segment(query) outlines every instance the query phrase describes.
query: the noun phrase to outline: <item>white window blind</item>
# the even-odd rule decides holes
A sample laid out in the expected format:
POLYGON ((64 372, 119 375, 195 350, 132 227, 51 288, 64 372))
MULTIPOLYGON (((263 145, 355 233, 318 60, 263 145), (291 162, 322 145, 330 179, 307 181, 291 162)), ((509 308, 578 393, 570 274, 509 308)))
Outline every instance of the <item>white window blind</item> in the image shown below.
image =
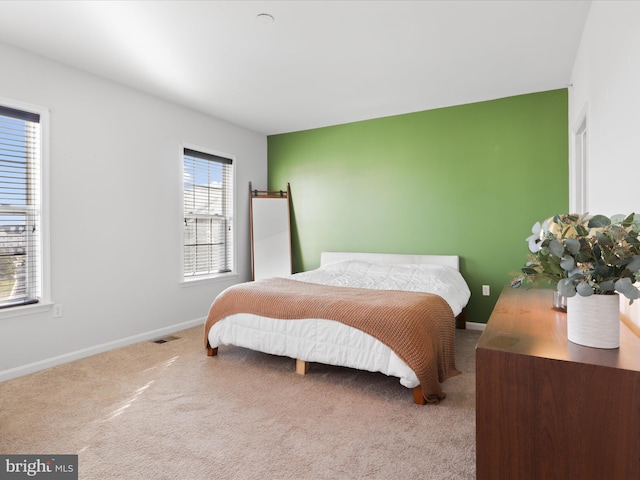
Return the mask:
POLYGON ((190 149, 184 147, 183 162, 184 190, 184 279, 210 276, 233 271, 233 163, 231 159, 190 149))
POLYGON ((0 308, 36 303, 40 300, 42 285, 41 276, 42 262, 40 245, 41 241, 41 178, 40 174, 41 156, 40 147, 41 143, 40 114, 0 106, 0 308))

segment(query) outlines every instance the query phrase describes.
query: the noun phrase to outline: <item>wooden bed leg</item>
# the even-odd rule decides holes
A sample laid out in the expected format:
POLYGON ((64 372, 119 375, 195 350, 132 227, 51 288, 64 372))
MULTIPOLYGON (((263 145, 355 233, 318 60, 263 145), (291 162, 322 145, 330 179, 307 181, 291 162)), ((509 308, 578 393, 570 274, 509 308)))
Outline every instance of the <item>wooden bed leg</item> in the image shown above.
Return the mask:
POLYGON ((456 318, 456 328, 459 329, 466 329, 466 306, 456 318))
POLYGON ((420 405, 424 405, 426 404, 426 400, 424 397, 422 390, 420 386, 416 386, 418 387, 413 388, 414 403, 420 405))
POLYGON ((309 367, 309 363, 305 361, 298 359, 296 359, 296 373, 300 375, 304 375, 308 373, 309 367))
POLYGON ((218 348, 217 347, 213 348, 211 346, 207 345, 207 356, 211 357, 213 356, 217 356, 218 350, 218 348))

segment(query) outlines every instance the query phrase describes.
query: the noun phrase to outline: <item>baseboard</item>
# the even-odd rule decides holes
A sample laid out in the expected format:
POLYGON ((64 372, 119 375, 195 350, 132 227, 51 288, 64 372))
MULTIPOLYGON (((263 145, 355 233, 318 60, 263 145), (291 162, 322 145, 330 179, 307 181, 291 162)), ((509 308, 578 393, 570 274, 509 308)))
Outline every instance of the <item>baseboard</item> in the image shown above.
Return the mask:
POLYGON ((486 325, 485 323, 471 322, 466 321, 466 328, 470 330, 477 330, 482 331, 485 329, 486 325))
POLYGON ((14 368, 0 371, 0 382, 19 377, 59 365, 84 358, 117 348, 165 336, 181 330, 204 324, 205 319, 204 317, 139 334, 121 339, 72 352, 14 368))
MULTIPOLYGON (((153 339, 174 333, 178 331, 204 324, 205 318, 200 318, 128 337, 72 352, 7 370, 0 371, 0 382, 8 380, 29 374, 59 365, 84 358, 117 348, 122 347, 136 343, 153 339)), ((483 323, 471 322, 466 322, 466 329, 473 330, 483 331, 487 325, 483 323)))

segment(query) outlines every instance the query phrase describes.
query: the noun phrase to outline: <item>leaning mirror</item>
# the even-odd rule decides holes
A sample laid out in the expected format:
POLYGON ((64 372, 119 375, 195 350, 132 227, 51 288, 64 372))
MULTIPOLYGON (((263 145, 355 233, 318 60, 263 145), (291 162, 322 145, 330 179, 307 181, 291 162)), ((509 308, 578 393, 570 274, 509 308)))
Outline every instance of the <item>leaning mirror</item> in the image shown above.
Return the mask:
POLYGON ((252 267, 252 279, 257 280, 263 278, 287 276, 292 273, 291 236, 290 227, 290 187, 287 183, 287 191, 254 190, 249 183, 250 200, 251 245, 252 267))

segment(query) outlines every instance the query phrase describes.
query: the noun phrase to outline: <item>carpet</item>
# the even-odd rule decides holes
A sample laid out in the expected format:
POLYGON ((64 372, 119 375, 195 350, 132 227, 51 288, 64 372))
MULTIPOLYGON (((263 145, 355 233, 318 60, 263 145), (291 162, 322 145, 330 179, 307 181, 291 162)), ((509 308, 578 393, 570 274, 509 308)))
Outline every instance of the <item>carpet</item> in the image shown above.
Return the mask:
POLYGON ((442 386, 447 396, 439 405, 414 405, 412 392, 399 384, 398 379, 380 374, 312 363, 306 377, 294 374, 295 361, 231 346, 220 347, 218 357, 207 357, 202 344, 201 326, 175 333, 163 343, 143 342, 0 383, 0 454, 78 454, 80 479, 363 479, 475 479, 475 346, 481 332, 456 329, 456 363, 462 374, 447 380, 442 386))

